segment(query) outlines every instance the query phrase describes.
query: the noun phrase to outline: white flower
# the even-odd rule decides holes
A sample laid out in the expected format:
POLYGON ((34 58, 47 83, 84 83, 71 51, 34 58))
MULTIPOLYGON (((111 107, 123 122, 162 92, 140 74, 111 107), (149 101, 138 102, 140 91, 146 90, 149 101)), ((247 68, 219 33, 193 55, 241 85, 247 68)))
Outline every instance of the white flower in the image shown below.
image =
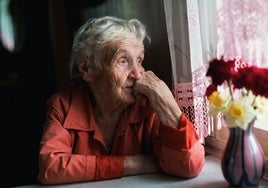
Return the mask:
POLYGON ((251 104, 249 99, 246 97, 241 98, 243 99, 232 101, 230 102, 225 110, 222 112, 226 122, 229 127, 239 127, 244 130, 246 130, 249 123, 255 118, 257 113, 256 112, 251 104))
POLYGON ((268 101, 265 97, 257 96, 254 101, 253 105, 254 107, 258 113, 259 114, 267 113, 268 111, 268 101))
POLYGON ((261 128, 267 131, 268 131, 268 127, 262 125, 266 125, 268 121, 268 102, 267 98, 263 97, 257 96, 255 100, 253 105, 256 110, 257 114, 257 118, 255 123, 255 127, 261 128))

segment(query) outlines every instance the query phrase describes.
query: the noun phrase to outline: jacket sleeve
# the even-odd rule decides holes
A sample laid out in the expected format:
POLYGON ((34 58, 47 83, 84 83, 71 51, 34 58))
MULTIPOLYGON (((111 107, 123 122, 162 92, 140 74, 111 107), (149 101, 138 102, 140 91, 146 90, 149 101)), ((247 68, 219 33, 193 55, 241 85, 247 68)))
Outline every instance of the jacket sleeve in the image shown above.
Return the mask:
POLYGON ((69 131, 63 128, 60 115, 54 110, 50 110, 46 122, 44 126, 44 130, 40 145, 39 156, 39 167, 38 182, 42 184, 54 184, 67 183, 88 181, 93 180, 97 180, 117 178, 123 176, 123 166, 124 156, 104 156, 84 155, 72 154, 72 136, 69 131))
POLYGON ((201 171, 204 165, 205 161, 205 157, 204 146, 199 142, 197 134, 192 123, 187 118, 184 114, 182 114, 178 127, 179 128, 175 128, 167 125, 160 125, 155 137, 159 141, 155 141, 155 152, 159 159, 159 163, 163 171, 170 174, 184 178, 191 178, 197 176, 201 171))

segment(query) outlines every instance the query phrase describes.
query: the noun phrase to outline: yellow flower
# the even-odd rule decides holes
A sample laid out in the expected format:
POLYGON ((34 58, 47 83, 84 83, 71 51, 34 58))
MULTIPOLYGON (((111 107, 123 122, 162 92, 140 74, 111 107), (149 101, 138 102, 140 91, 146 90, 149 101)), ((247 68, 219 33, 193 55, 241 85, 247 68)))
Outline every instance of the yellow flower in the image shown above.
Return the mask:
POLYGON ((231 98, 229 93, 228 88, 224 87, 219 87, 218 90, 220 91, 215 91, 208 97, 209 103, 209 114, 213 116, 218 115, 219 112, 223 111, 226 107, 231 98))
POLYGON ((242 106, 238 104, 234 103, 232 103, 229 108, 229 112, 230 116, 232 116, 234 118, 239 118, 243 117, 244 113, 244 110, 242 106))
POLYGON ((220 96, 218 91, 214 91, 208 98, 209 101, 211 101, 209 102, 215 106, 215 107, 220 108, 222 107, 223 101, 221 97, 220 96))
POLYGON ((249 104, 248 98, 245 97, 240 100, 235 101, 231 101, 227 107, 223 112, 224 117, 226 122, 229 127, 239 127, 244 130, 246 130, 248 125, 256 116, 256 112, 250 103, 249 104))

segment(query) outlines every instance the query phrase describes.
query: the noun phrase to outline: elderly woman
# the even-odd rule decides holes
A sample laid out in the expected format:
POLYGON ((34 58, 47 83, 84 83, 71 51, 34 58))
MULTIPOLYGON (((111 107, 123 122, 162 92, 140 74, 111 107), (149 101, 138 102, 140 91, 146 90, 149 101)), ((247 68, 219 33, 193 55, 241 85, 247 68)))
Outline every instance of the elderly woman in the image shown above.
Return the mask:
POLYGON ((199 141, 193 125, 181 111, 167 85, 151 71, 145 71, 142 65, 144 58, 145 45, 149 43, 150 39, 143 24, 136 19, 124 20, 114 17, 106 17, 91 19, 82 26, 75 35, 72 49, 71 64, 71 76, 73 80, 69 87, 57 93, 47 101, 48 112, 40 145, 38 181, 43 184, 55 184, 110 179, 130 175, 162 172, 184 178, 192 178, 199 174, 204 164, 204 148, 199 141))

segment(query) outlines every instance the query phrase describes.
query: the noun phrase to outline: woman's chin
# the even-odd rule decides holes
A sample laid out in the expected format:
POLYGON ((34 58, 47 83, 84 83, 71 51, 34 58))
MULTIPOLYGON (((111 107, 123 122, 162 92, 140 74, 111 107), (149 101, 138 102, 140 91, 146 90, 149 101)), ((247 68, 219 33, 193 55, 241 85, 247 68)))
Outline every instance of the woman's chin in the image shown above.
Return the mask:
POLYGON ((129 88, 125 89, 124 88, 122 95, 122 96, 124 100, 125 101, 130 104, 130 103, 134 103, 136 99, 134 95, 133 90, 129 88))

